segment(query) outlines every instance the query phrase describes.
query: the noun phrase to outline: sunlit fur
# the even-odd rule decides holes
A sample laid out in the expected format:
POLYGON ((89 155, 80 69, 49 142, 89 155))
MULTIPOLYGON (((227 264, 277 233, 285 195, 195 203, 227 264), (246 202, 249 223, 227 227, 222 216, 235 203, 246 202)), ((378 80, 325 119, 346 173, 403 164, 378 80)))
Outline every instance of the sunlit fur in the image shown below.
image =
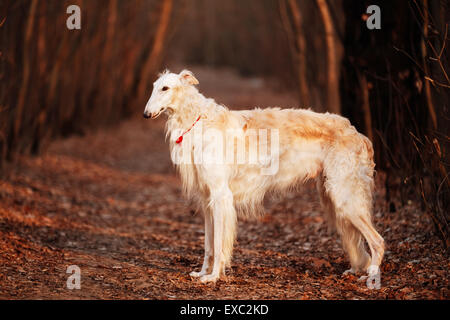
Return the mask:
POLYGON ((239 111, 232 111, 199 93, 195 86, 198 82, 190 71, 184 70, 179 75, 165 71, 154 84, 153 92, 144 113, 148 115, 159 115, 163 110, 168 114, 167 131, 172 152, 181 146, 175 142, 179 135, 179 130, 185 131, 191 127, 199 115, 204 128, 214 128, 224 133, 230 128, 241 130, 243 140, 247 129, 279 129, 279 171, 273 175, 260 175, 260 164, 183 164, 177 165, 186 195, 194 200, 205 217, 205 255, 202 271, 190 273, 201 278, 202 282, 216 281, 230 263, 235 236, 238 215, 252 216, 262 213, 262 200, 267 192, 281 193, 310 179, 316 179, 321 202, 330 226, 338 231, 351 264, 350 272, 367 271, 372 275, 377 272, 384 253, 384 242, 371 223, 374 166, 372 145, 369 139, 357 132, 347 119, 334 114, 324 114, 302 109, 284 109, 274 108, 239 111), (368 243, 371 253, 371 258, 364 248, 364 239, 368 243), (162 91, 162 87, 170 87, 168 91, 162 91))

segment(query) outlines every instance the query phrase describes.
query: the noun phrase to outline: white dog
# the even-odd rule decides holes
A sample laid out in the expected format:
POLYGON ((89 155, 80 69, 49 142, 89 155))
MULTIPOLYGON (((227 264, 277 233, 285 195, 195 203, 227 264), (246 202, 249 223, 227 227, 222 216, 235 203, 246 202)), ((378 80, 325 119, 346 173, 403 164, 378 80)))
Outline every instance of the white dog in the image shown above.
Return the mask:
POLYGON ((309 179, 316 178, 319 194, 330 226, 336 229, 341 236, 344 249, 349 257, 351 268, 345 272, 367 271, 370 277, 378 274, 384 251, 384 242, 371 223, 374 166, 372 145, 369 139, 357 132, 347 119, 337 115, 327 113, 321 114, 308 110, 271 108, 240 111, 232 111, 199 93, 195 86, 199 82, 190 71, 185 70, 178 74, 164 72, 154 84, 153 91, 144 111, 144 117, 154 119, 164 112, 168 114, 167 129, 172 157, 181 176, 184 192, 193 199, 203 213, 205 222, 205 254, 201 272, 191 272, 192 277, 199 277, 202 282, 215 282, 230 264, 236 232, 237 216, 241 214, 254 215, 261 213, 261 203, 267 191, 283 191, 309 179), (229 137, 232 131, 232 142, 223 143, 222 139, 229 137), (370 248, 371 256, 365 251, 364 238, 370 248), (220 158, 224 151, 227 155, 227 162, 220 158), (272 131, 270 137, 265 134, 268 130, 272 131), (262 154, 270 149, 270 155, 262 154), (270 167, 274 170, 261 171, 270 167), (257 149, 259 158, 254 155, 257 149), (251 141, 258 143, 253 147, 251 141), (201 134, 195 133, 201 128, 201 134))

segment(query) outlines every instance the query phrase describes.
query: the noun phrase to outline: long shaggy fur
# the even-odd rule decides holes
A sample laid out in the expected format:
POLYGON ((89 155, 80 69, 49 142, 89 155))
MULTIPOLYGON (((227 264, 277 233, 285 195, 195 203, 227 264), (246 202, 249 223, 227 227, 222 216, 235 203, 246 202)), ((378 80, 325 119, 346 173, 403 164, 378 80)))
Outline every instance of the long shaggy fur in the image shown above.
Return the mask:
MULTIPOLYGON (((199 83, 190 71, 183 71, 179 74, 163 73, 155 84, 153 92, 145 111, 145 116, 159 115, 163 110, 168 112, 167 131, 171 152, 179 152, 180 145, 175 142, 181 131, 187 131, 200 115, 204 131, 212 128, 227 135, 227 130, 234 129, 245 146, 246 132, 251 129, 277 129, 279 133, 279 167, 275 175, 261 175, 261 164, 235 163, 210 165, 200 164, 176 164, 186 195, 194 200, 205 216, 205 257, 202 271, 190 274, 201 277, 202 281, 215 281, 230 263, 236 232, 237 216, 256 216, 262 212, 262 202, 267 192, 282 192, 310 179, 316 179, 318 191, 330 228, 337 230, 342 239, 344 250, 348 253, 352 271, 365 271, 372 265, 371 272, 380 265, 384 251, 383 239, 374 228, 371 221, 374 167, 372 142, 352 126, 348 120, 338 115, 326 113, 322 114, 302 109, 285 109, 275 108, 233 111, 200 94, 193 84, 199 83), (372 256, 365 251, 364 240, 368 243, 372 256), (170 88, 163 92, 163 87, 170 88)), ((194 148, 199 147, 194 144, 189 156, 193 159, 194 148)), ((270 150, 270 136, 267 142, 270 150)), ((190 131, 186 136, 194 134, 190 131)))

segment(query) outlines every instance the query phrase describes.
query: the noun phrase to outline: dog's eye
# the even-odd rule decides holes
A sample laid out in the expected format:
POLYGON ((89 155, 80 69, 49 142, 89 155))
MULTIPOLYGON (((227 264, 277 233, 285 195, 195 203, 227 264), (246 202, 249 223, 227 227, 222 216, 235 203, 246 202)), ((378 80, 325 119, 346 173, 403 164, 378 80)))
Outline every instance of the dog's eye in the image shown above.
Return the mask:
POLYGON ((169 88, 170 87, 164 86, 162 89, 162 91, 167 91, 169 88))

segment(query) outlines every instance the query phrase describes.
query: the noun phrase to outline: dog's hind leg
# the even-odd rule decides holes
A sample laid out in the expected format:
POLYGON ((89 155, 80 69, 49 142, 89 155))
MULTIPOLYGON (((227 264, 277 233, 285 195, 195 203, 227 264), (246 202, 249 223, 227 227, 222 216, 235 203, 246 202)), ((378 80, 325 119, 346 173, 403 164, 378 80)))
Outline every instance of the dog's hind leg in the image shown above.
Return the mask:
POLYGON ((367 271, 370 276, 377 274, 384 254, 384 241, 372 225, 371 218, 372 200, 371 187, 360 181, 355 181, 348 177, 340 182, 337 180, 331 181, 327 181, 327 186, 336 209, 336 227, 342 239, 344 249, 349 256, 352 269, 347 272, 367 271), (366 240, 371 252, 371 260, 364 247, 364 239, 366 240))
POLYGON ((366 250, 364 246, 364 239, 360 231, 349 221, 345 218, 339 217, 336 222, 336 226, 339 233, 341 237, 344 250, 348 255, 351 265, 351 269, 345 271, 344 274, 351 273, 355 273, 363 270, 365 271, 369 264, 370 257, 366 250))
POLYGON ((316 185, 320 199, 320 202, 324 212, 326 220, 328 224, 328 232, 331 234, 336 228, 336 217, 334 205, 331 200, 328 194, 324 185, 325 181, 325 179, 323 175, 321 175, 317 178, 316 185))
POLYGON ((200 272, 196 272, 194 271, 190 273, 190 276, 195 277, 201 277, 207 274, 210 274, 212 270, 212 264, 214 244, 213 237, 213 232, 212 217, 211 213, 209 209, 205 209, 204 212, 205 235, 204 244, 205 249, 204 256, 203 265, 200 272))
POLYGON ((376 276, 379 272, 379 267, 383 258, 384 252, 384 241, 380 234, 376 231, 371 222, 370 218, 365 215, 360 215, 351 217, 351 221, 354 226, 359 230, 366 240, 369 246, 371 253, 371 258, 370 265, 367 269, 368 276, 376 276))
POLYGON ((348 254, 353 272, 363 270, 368 272, 369 276, 379 275, 379 269, 384 253, 384 242, 373 226, 371 221, 373 189, 374 185, 373 176, 374 172, 373 149, 369 140, 363 136, 358 134, 353 136, 345 136, 341 143, 335 144, 330 150, 324 162, 325 187, 333 202, 336 210, 336 227, 342 238, 344 249, 348 254), (363 239, 366 240, 371 252, 371 260, 365 249, 363 239))
POLYGON ((321 174, 317 180, 317 188, 319 195, 321 204, 325 214, 326 219, 328 223, 328 232, 332 233, 337 230, 342 239, 344 249, 347 253, 351 261, 351 269, 346 270, 343 274, 354 273, 359 269, 363 269, 365 268, 370 257, 368 255, 364 247, 363 239, 359 231, 350 224, 345 226, 345 221, 336 221, 336 211, 333 202, 328 194, 324 184, 325 182, 325 177, 321 174))

